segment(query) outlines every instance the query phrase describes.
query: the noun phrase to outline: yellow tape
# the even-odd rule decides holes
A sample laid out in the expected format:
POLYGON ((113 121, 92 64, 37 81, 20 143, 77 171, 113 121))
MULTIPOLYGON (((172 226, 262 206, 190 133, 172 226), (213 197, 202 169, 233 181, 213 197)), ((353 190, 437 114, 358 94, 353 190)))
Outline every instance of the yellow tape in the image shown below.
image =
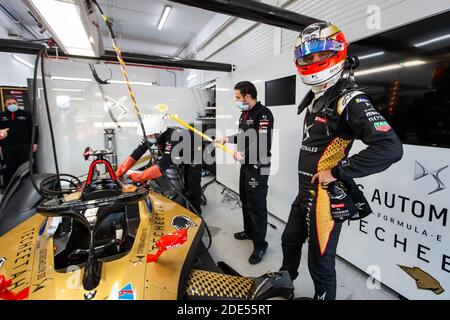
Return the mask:
MULTIPOLYGON (((190 130, 204 138, 206 140, 210 142, 213 142, 214 140, 205 134, 193 127, 188 124, 180 119, 171 114, 165 114, 169 117, 190 130)), ((235 158, 236 158, 235 152, 225 146, 221 144, 217 144, 215 145, 231 155, 235 158)))

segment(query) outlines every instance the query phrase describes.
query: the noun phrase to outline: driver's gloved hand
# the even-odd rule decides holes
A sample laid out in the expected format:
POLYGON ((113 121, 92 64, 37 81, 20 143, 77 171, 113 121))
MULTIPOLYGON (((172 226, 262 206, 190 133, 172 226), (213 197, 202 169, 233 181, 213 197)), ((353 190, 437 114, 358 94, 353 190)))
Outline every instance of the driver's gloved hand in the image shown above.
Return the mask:
POLYGON ((141 173, 132 173, 128 176, 133 182, 137 182, 142 183, 149 180, 153 180, 163 176, 163 175, 160 169, 157 165, 154 165, 149 168, 145 170, 141 173))
POLYGON ((121 163, 115 172, 117 178, 121 178, 125 172, 126 172, 135 164, 136 160, 130 156, 127 159, 121 163))

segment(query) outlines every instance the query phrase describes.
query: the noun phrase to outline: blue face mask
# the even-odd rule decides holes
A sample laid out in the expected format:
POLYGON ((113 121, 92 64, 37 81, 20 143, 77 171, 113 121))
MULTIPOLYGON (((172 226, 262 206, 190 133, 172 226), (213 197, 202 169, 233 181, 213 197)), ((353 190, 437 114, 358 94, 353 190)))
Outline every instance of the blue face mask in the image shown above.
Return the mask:
POLYGON ((14 112, 18 111, 18 106, 16 104, 12 104, 7 107, 7 108, 10 112, 14 112))
POLYGON ((237 108, 238 108, 242 111, 248 111, 250 106, 241 101, 236 101, 235 103, 237 108))
POLYGON ((157 137, 155 136, 153 137, 147 137, 148 142, 152 144, 155 144, 157 141, 157 137))

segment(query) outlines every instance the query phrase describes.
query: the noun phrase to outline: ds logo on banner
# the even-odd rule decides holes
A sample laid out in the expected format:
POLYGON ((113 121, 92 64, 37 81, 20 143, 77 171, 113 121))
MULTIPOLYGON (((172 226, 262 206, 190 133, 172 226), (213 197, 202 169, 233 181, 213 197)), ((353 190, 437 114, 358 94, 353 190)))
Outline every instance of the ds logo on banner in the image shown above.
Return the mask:
POLYGON ((416 181, 423 178, 427 176, 431 176, 435 181, 437 185, 437 188, 429 193, 429 195, 436 193, 445 189, 447 189, 445 185, 441 180, 439 176, 441 172, 449 167, 449 165, 447 165, 443 167, 433 171, 431 171, 426 168, 420 163, 417 160, 415 163, 414 177, 414 181, 416 181))

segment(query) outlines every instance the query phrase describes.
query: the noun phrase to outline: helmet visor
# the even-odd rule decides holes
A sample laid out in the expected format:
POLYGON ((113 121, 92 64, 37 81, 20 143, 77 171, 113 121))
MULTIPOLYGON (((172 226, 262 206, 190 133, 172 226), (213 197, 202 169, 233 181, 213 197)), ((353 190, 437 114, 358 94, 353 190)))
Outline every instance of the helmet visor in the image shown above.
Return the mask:
POLYGON ((330 40, 315 40, 307 42, 301 44, 295 48, 295 59, 298 65, 307 65, 313 63, 319 62, 327 59, 333 56, 337 52, 342 50, 342 44, 339 42, 334 40, 330 40), (315 59, 320 58, 319 61, 315 59))
POLYGON ((297 65, 301 66, 305 66, 324 61, 334 56, 337 53, 334 51, 321 51, 323 52, 312 53, 308 55, 302 57, 296 60, 297 65))

